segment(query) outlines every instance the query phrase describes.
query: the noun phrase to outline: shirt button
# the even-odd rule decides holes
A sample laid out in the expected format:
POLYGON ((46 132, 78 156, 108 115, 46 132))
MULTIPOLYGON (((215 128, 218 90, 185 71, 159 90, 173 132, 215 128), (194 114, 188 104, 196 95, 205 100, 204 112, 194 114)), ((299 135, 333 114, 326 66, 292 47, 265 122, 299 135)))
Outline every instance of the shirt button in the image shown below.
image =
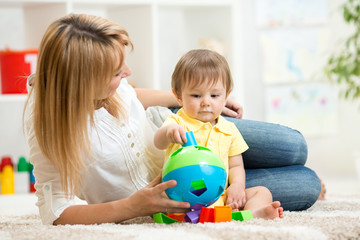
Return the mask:
POLYGON ((205 129, 208 129, 210 127, 207 125, 205 125, 205 129))
POLYGON ((135 144, 133 143, 131 143, 131 148, 133 148, 135 144))
POLYGON ((131 137, 131 133, 129 133, 128 136, 129 139, 131 137))
POLYGON ((210 140, 209 145, 212 145, 212 141, 211 142, 210 140))
POLYGON ((137 154, 136 152, 136 156, 139 157, 140 155, 139 151, 137 154))

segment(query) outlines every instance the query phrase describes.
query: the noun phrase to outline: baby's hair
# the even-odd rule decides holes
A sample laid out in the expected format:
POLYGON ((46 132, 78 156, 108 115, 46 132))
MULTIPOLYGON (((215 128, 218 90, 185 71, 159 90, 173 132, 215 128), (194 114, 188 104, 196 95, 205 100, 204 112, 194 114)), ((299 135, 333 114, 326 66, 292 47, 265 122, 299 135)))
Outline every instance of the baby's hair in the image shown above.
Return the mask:
POLYGON ((171 86, 177 96, 181 98, 181 93, 184 86, 195 87, 204 83, 211 85, 215 84, 219 80, 221 80, 225 87, 227 93, 231 90, 233 86, 233 82, 228 64, 225 58, 217 52, 205 49, 195 49, 188 52, 181 57, 176 66, 172 76, 171 86))

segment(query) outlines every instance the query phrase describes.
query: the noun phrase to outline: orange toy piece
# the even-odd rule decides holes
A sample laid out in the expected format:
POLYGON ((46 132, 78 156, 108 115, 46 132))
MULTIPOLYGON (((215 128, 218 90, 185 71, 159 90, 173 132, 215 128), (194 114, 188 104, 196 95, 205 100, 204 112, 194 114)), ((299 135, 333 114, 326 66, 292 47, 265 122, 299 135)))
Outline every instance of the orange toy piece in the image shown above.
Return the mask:
POLYGON ((179 222, 185 222, 185 213, 171 213, 167 215, 169 217, 173 219, 178 221, 179 222))
POLYGON ((232 208, 229 206, 215 206, 214 209, 214 216, 215 222, 231 222, 232 218, 232 208))
POLYGON ((212 222, 214 222, 214 208, 209 208, 203 207, 202 206, 201 211, 199 219, 199 223, 212 222))

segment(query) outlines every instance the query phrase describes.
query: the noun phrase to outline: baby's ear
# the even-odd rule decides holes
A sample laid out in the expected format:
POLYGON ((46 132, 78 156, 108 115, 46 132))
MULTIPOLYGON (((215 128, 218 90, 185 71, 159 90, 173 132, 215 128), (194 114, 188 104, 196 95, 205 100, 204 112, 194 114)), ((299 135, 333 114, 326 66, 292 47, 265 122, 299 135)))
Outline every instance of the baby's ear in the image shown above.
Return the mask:
POLYGON ((232 89, 230 89, 227 93, 226 97, 227 99, 232 91, 232 89))
POLYGON ((172 89, 172 91, 174 95, 176 98, 176 99, 180 106, 182 106, 182 99, 179 97, 177 95, 174 89, 172 89))

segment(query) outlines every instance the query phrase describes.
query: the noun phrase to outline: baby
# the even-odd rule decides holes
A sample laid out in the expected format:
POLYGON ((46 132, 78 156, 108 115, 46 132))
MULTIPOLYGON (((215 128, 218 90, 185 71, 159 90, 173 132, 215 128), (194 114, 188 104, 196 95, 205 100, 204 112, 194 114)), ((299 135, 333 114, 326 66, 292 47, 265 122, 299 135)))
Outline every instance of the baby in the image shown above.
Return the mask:
POLYGON ((273 219, 277 217, 283 218, 283 209, 279 201, 273 201, 271 192, 267 188, 260 186, 245 189, 245 173, 242 156, 242 153, 246 151, 248 147, 242 136, 234 124, 228 121, 220 115, 232 89, 233 83, 228 64, 225 58, 219 54, 213 51, 202 49, 197 50, 192 50, 182 56, 176 66, 172 76, 172 90, 182 108, 175 114, 170 115, 166 120, 162 126, 156 133, 154 139, 155 146, 160 149, 166 149, 166 159, 186 141, 186 131, 193 131, 198 145, 207 147, 219 156, 223 162, 228 175, 228 186, 224 193, 212 206, 221 206, 228 205, 232 207, 233 211, 244 210, 251 210, 255 218, 273 219))

